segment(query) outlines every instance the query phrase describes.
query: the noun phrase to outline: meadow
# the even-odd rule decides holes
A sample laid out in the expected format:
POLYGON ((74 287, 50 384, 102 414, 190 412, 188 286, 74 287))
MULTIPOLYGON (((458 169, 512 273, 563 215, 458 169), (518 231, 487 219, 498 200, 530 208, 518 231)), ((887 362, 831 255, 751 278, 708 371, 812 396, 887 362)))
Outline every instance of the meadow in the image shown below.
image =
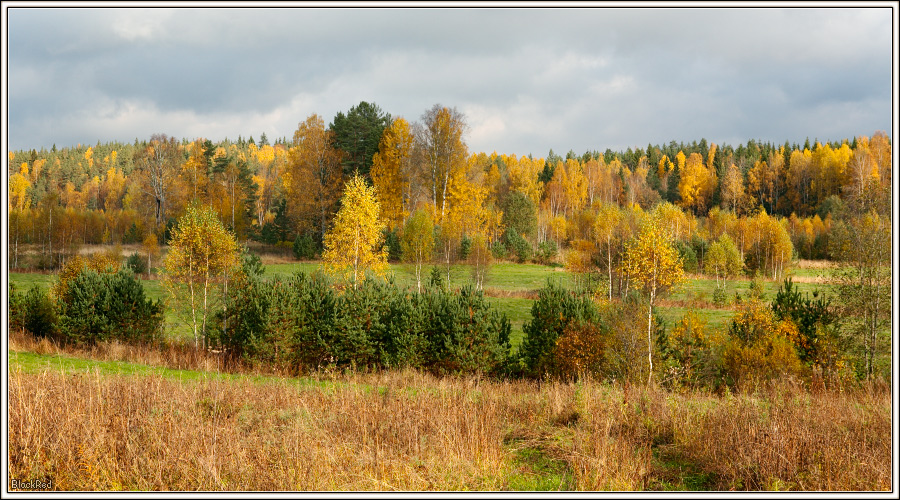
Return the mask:
MULTIPOLYGON (((55 490, 430 491, 734 491, 885 491, 891 489, 891 388, 880 381, 838 388, 813 387, 785 378, 746 391, 718 393, 616 384, 584 378, 576 382, 494 379, 476 376, 439 377, 415 370, 358 371, 324 369, 300 378, 245 364, 223 365, 222 358, 178 344, 188 338, 187 328, 168 312, 166 345, 154 346, 125 345, 112 340, 88 347, 63 346, 19 332, 10 332, 8 356, 9 406, 9 477, 22 481, 51 481, 55 490)), ((549 279, 573 287, 573 276, 557 266, 498 264, 492 267, 484 290, 489 302, 512 320, 514 345, 519 344, 537 292, 549 279)), ((735 307, 716 308, 711 301, 714 280, 693 275, 661 303, 660 312, 670 326, 689 310, 698 311, 713 327, 725 327, 735 307)), ((266 263, 265 278, 317 270, 318 262, 266 263)), ((829 290, 821 281, 821 268, 810 265, 795 271, 801 291, 829 290)), ((11 272, 9 281, 20 289, 52 286, 54 275, 11 272)), ((400 286, 416 287, 412 267, 392 264, 388 272, 400 286)), ((450 287, 459 288, 470 280, 467 266, 452 266, 450 287)), ((164 289, 156 278, 142 280, 150 298, 165 298, 164 289)), ((728 292, 748 293, 749 280, 732 280, 728 292)), ((765 296, 773 297, 781 283, 763 281, 765 296)))
POLYGON ((810 390, 782 380, 750 393, 718 395, 616 385, 584 379, 576 383, 490 380, 475 376, 439 378, 412 370, 375 372, 320 372, 302 378, 252 373, 221 373, 209 357, 175 359, 152 350, 106 343, 81 351, 15 333, 9 339, 9 475, 20 481, 50 481, 57 490, 117 490, 394 491, 726 491, 731 490, 882 491, 891 489, 891 397, 889 387, 870 383, 851 390, 810 390))

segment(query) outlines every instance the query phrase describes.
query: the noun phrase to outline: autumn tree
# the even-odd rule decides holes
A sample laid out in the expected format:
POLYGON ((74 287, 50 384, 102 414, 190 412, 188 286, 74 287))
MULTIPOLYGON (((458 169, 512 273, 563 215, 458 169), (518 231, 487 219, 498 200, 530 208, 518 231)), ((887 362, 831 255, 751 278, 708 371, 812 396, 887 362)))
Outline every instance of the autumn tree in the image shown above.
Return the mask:
POLYGON ((421 292, 422 265, 431 260, 434 247, 434 224, 431 216, 427 210, 417 210, 406 222, 401 238, 401 257, 404 262, 415 263, 417 290, 421 292))
POLYGON ((678 190, 682 206, 693 210, 695 214, 705 211, 710 200, 716 184, 715 170, 711 170, 704 164, 702 156, 698 153, 692 153, 685 161, 682 169, 678 186, 678 190))
POLYGON ((472 237, 471 250, 468 259, 473 269, 473 276, 475 283, 476 289, 483 290, 485 281, 492 261, 492 256, 487 237, 481 233, 477 233, 472 237))
POLYGON ((407 216, 411 203, 410 185, 412 180, 412 151, 414 139, 407 121, 401 117, 394 119, 384 131, 378 146, 378 150, 372 157, 371 176, 382 210, 384 220, 390 228, 400 227, 407 216))
POLYGON ((211 206, 191 204, 173 229, 168 252, 163 261, 163 283, 175 303, 181 306, 175 309, 182 312, 192 329, 195 347, 207 347, 207 321, 215 304, 227 290, 228 276, 238 268, 240 251, 233 234, 226 230, 211 206))
POLYGON ((598 245, 608 276, 608 298, 612 301, 613 291, 613 272, 615 268, 613 259, 618 257, 623 229, 624 216, 619 208, 615 205, 604 203, 598 209, 593 228, 594 240, 598 245))
POLYGON ((380 218, 380 208, 374 188, 368 186, 361 176, 355 175, 346 185, 340 208, 335 217, 333 227, 324 237, 324 251, 322 256, 330 272, 340 275, 349 280, 355 290, 360 280, 364 280, 367 271, 372 271, 378 274, 382 273, 387 263, 387 252, 382 247, 385 224, 380 218))
POLYGON ((857 216, 835 228, 832 253, 845 265, 832 277, 837 289, 837 304, 845 320, 847 329, 857 339, 861 339, 865 373, 868 378, 874 376, 879 331, 891 322, 891 222, 889 218, 880 216, 874 210, 857 216))
POLYGON ((726 234, 722 234, 717 240, 708 247, 704 261, 705 270, 709 274, 714 274, 716 278, 716 286, 719 287, 719 278, 722 277, 722 288, 725 289, 725 284, 727 279, 737 276, 740 272, 743 265, 738 249, 731 238, 726 234))
POLYGON ((344 152, 342 164, 344 176, 349 177, 356 174, 368 179, 373 165, 373 156, 379 149, 379 144, 382 139, 383 132, 392 122, 389 114, 384 112, 375 104, 362 101, 356 106, 352 106, 346 115, 342 112, 338 112, 329 128, 334 133, 334 147, 344 152))
POLYGON ((164 134, 154 134, 147 146, 136 152, 135 165, 141 175, 145 192, 151 197, 154 203, 155 222, 157 228, 166 221, 166 215, 168 207, 167 203, 172 192, 179 164, 179 156, 178 145, 173 137, 168 137, 164 134))
POLYGON ((630 280, 642 288, 648 299, 648 319, 647 330, 649 371, 648 384, 652 383, 653 366, 652 311, 656 298, 684 280, 683 262, 673 244, 673 237, 654 217, 647 221, 639 234, 627 243, 621 267, 630 280))
POLYGON ((416 128, 416 137, 424 157, 424 174, 433 204, 439 212, 438 221, 442 222, 448 207, 448 192, 453 172, 465 168, 468 156, 468 149, 462 137, 467 127, 464 115, 455 108, 449 108, 436 104, 422 115, 422 125, 416 128))
POLYGON ((288 205, 292 217, 299 225, 298 229, 314 229, 319 236, 323 237, 330 221, 337 208, 344 182, 341 164, 341 153, 333 147, 333 133, 325 129, 323 120, 317 115, 313 114, 299 125, 293 136, 293 144, 288 154, 288 162, 283 181, 287 197, 293 202, 288 205))

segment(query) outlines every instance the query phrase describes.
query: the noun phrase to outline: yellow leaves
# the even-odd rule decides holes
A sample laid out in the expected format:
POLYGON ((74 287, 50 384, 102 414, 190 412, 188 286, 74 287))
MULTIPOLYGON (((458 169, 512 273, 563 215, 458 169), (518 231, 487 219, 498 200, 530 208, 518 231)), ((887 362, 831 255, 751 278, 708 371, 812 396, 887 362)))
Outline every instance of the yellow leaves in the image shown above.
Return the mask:
POLYGON ((380 207, 374 189, 369 187, 361 177, 355 176, 347 183, 341 202, 341 207, 336 214, 333 227, 324 237, 324 251, 322 256, 330 273, 342 276, 350 281, 355 289, 360 280, 365 279, 365 271, 372 271, 380 275, 386 266, 387 260, 386 250, 381 247, 382 234, 386 224, 380 220, 380 207))
POLYGON ((382 209, 383 217, 390 228, 399 227, 406 218, 409 212, 409 207, 405 205, 404 200, 409 188, 411 170, 410 157, 414 138, 411 133, 408 122, 402 118, 396 118, 384 131, 379 146, 379 150, 373 157, 372 167, 370 173, 382 209))
POLYGON ((24 210, 30 205, 30 200, 26 193, 31 186, 31 184, 27 178, 27 167, 26 170, 26 176, 19 172, 10 177, 9 182, 9 209, 24 210))
POLYGON ((686 208, 691 208, 698 212, 705 210, 715 188, 716 184, 716 177, 714 169, 705 167, 702 157, 699 153, 692 153, 680 170, 681 174, 678 189, 681 199, 681 204, 686 208))
POLYGON ((655 218, 651 218, 644 225, 637 237, 631 239, 625 246, 625 255, 621 265, 623 271, 629 278, 647 292, 652 304, 658 293, 681 283, 684 279, 683 265, 680 257, 673 245, 673 240, 655 218))

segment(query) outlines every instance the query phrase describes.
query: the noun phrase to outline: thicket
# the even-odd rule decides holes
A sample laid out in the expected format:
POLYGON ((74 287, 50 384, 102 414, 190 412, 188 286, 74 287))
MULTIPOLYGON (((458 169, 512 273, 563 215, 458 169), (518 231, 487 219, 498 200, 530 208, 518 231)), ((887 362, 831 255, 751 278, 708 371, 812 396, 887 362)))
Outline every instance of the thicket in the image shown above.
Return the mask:
MULTIPOLYGON (((742 304, 724 331, 710 328, 700 316, 690 311, 673 325, 666 325, 658 316, 654 316, 653 329, 654 375, 664 386, 675 389, 682 388, 721 390, 725 387, 752 388, 786 376, 820 384, 831 384, 847 380, 853 375, 847 339, 838 335, 837 318, 830 303, 823 298, 802 296, 788 278, 770 303, 764 302, 762 295, 752 295, 742 304)), ((638 383, 647 377, 646 299, 633 292, 625 300, 599 304, 587 294, 573 292, 551 282, 540 291, 531 311, 532 319, 523 326, 525 337, 512 359, 510 373, 523 377, 571 379, 589 376, 594 379, 638 383)))
POLYGON ((506 317, 491 308, 481 292, 468 285, 458 292, 447 291, 434 280, 419 293, 403 290, 391 282, 369 279, 362 281, 356 289, 337 290, 323 275, 298 273, 287 279, 261 280, 258 274, 244 271, 242 278, 229 291, 227 314, 220 317, 218 339, 224 349, 258 363, 271 364, 289 372, 302 373, 329 366, 367 368, 415 368, 437 373, 499 373, 510 354, 510 322, 506 317))
POLYGON ((48 338, 66 343, 92 345, 99 341, 116 340, 131 343, 155 343, 163 337, 163 304, 146 298, 143 286, 130 270, 123 269, 113 272, 100 272, 85 266, 64 282, 58 280, 54 287, 59 293, 52 295, 36 286, 23 295, 13 287, 10 291, 10 327, 24 329, 37 337, 48 338))

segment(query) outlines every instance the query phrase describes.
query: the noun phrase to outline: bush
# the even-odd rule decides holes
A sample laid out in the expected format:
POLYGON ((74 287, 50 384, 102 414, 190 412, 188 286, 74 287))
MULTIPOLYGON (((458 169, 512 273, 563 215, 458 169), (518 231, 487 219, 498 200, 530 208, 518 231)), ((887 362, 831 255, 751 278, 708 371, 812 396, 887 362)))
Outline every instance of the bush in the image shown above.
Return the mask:
POLYGON ((575 322, 590 322, 596 320, 597 316, 596 308, 587 296, 578 296, 556 284, 548 281, 548 285, 540 290, 538 299, 534 303, 531 310, 531 320, 523 325, 524 337, 519 348, 518 356, 527 376, 540 377, 549 374, 555 374, 560 371, 556 365, 554 353, 557 341, 564 333, 569 324, 575 322))
POLYGON ((587 374, 596 375, 602 375, 604 360, 604 356, 608 341, 607 335, 608 331, 604 324, 591 322, 572 322, 564 328, 563 333, 557 340, 554 352, 553 370, 555 375, 561 378, 571 380, 587 374))
POLYGON ((316 246, 312 237, 308 234, 300 235, 298 234, 295 239, 293 245, 293 254, 297 260, 311 260, 315 258, 316 250, 316 246))
POLYGON ((799 337, 797 326, 790 320, 777 320, 772 310, 760 301, 751 301, 733 317, 729 327, 730 338, 723 352, 723 365, 729 383, 739 386, 750 386, 786 375, 800 375, 802 367, 796 348, 799 337))
POLYGON ((516 258, 519 263, 523 263, 531 258, 532 249, 529 243, 513 228, 508 228, 504 234, 504 241, 506 246, 516 258))
POLYGON ((491 246, 491 253, 495 260, 502 260, 506 259, 508 255, 508 251, 506 247, 502 241, 499 240, 494 242, 491 246))
POLYGON ((254 292, 235 294, 239 303, 233 309, 238 317, 231 320, 233 336, 246 340, 246 354, 258 360, 272 363, 297 373, 328 366, 411 367, 442 373, 497 373, 508 358, 510 325, 506 317, 492 309, 481 293, 468 286, 458 293, 450 293, 439 287, 431 287, 421 294, 410 293, 391 283, 375 280, 364 280, 358 288, 337 295, 321 275, 309 276, 299 273, 286 281, 258 282, 254 292))
POLYGON ((387 250, 388 260, 392 262, 400 262, 402 254, 401 239, 398 230, 385 230, 384 235, 385 246, 387 250))
POLYGON ((136 252, 130 255, 127 259, 125 265, 126 267, 131 269, 134 274, 143 274, 147 272, 146 260, 136 252))
POLYGON ((20 326, 35 336, 43 338, 54 338, 57 333, 57 316, 53 303, 48 294, 35 284, 25 295, 13 290, 10 294, 10 327, 20 326))
POLYGON ((728 303, 728 296, 726 291, 724 287, 717 287, 713 292, 713 303, 718 307, 725 307, 728 303))
POLYGON ((544 265, 549 265, 556 257, 559 250, 555 241, 549 239, 539 244, 537 256, 538 262, 544 265))
POLYGON ((70 282, 64 294, 58 297, 59 317, 59 330, 64 340, 80 344, 93 344, 98 341, 116 339, 128 342, 150 342, 158 340, 162 333, 163 310, 161 302, 147 299, 143 287, 130 271, 121 270, 113 274, 97 272, 91 269, 85 269, 70 282))
POLYGON ((465 234, 461 239, 458 251, 458 258, 463 261, 467 260, 471 252, 472 248, 472 240, 465 234))

